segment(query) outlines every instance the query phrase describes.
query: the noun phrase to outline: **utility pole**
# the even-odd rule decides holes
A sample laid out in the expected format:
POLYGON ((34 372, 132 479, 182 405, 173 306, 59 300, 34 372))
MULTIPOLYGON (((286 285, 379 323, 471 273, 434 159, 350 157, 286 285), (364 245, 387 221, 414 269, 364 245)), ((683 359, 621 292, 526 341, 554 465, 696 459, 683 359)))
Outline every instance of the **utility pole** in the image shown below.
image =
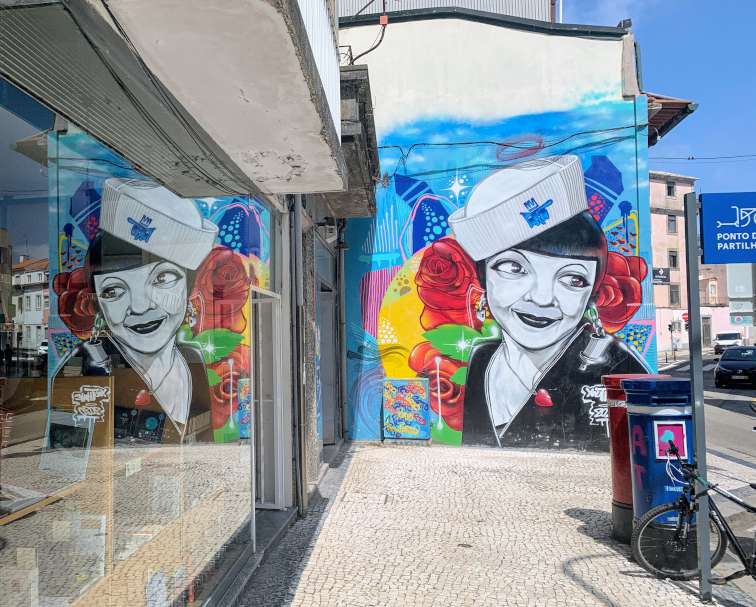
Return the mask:
MULTIPOLYGON (((693 401, 695 444, 695 460, 698 476, 706 482, 707 470, 703 384, 700 304, 699 283, 699 261, 700 253, 698 237, 698 196, 694 191, 685 195, 684 203, 686 230, 686 250, 689 327, 690 371, 693 401)), ((701 601, 710 602, 712 598, 711 578, 711 560, 709 538, 709 501, 705 496, 695 501, 698 508, 696 519, 697 523, 696 527, 700 581, 699 589, 701 601)), ((697 491, 703 491, 705 485, 698 483, 697 491)))

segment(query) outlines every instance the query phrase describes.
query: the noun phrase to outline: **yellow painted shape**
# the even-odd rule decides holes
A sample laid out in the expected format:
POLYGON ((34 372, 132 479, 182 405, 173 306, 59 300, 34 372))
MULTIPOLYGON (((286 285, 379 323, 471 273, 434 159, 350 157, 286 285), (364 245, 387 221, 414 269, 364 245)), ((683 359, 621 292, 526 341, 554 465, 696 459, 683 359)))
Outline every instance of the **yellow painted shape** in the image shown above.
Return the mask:
POLYGON ((424 340, 420 319, 423 309, 423 304, 419 298, 415 282, 415 276, 424 251, 420 251, 407 261, 395 276, 387 289, 379 312, 378 325, 378 345, 383 367, 387 378, 411 378, 417 375, 408 365, 409 354, 416 344, 424 340))

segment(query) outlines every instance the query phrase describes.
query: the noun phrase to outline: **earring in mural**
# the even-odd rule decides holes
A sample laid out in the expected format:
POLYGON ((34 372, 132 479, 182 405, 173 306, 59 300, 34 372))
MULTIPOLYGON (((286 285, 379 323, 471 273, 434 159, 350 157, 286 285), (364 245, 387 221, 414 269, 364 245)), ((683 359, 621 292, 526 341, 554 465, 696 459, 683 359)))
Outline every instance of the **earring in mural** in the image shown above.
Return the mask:
POLYGON ((89 339, 81 345, 88 354, 90 366, 98 368, 102 370, 104 375, 111 375, 111 362, 110 357, 105 350, 102 342, 99 337, 105 325, 105 320, 99 311, 95 317, 91 334, 89 339))
POLYGON ((486 318, 486 310, 487 302, 485 293, 483 293, 477 303, 476 308, 476 317, 480 323, 484 322, 486 318))
POLYGON ((590 366, 602 364, 607 360, 607 350, 611 343, 611 337, 604 329, 600 320, 598 312, 594 304, 591 304, 587 309, 585 314, 590 323, 593 327, 593 330, 586 346, 579 356, 580 360, 580 370, 584 371, 590 366))

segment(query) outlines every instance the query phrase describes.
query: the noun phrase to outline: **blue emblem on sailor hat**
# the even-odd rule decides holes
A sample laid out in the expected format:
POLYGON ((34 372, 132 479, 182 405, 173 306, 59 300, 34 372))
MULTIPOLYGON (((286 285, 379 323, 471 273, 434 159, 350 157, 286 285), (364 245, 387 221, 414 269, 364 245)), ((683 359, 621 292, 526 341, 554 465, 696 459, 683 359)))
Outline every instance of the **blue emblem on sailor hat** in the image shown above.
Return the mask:
POLYGON ((553 204, 553 200, 549 199, 539 205, 534 198, 531 198, 523 204, 527 211, 519 213, 526 220, 529 227, 532 228, 545 225, 550 218, 548 208, 553 204))
POLYGON ((131 217, 127 218, 128 223, 132 225, 131 231, 130 233, 132 238, 136 241, 148 242, 150 239, 156 228, 150 226, 152 219, 146 215, 142 215, 141 220, 138 221, 131 217))

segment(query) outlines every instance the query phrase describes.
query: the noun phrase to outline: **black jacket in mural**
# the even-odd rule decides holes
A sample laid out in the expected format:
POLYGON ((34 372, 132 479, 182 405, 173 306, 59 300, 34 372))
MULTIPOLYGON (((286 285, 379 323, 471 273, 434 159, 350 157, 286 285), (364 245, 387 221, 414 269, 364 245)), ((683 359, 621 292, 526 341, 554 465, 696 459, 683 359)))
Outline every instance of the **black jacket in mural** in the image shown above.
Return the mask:
POLYGON ((524 406, 510 423, 502 437, 497 441, 486 397, 486 371, 493 356, 501 344, 501 341, 488 342, 476 347, 471 356, 465 388, 464 415, 462 444, 519 447, 568 448, 599 450, 608 450, 606 401, 601 379, 602 375, 621 373, 648 373, 642 362, 623 342, 611 337, 602 362, 590 365, 582 371, 580 354, 588 346, 592 332, 587 325, 540 380, 524 406), (552 406, 540 406, 535 402, 539 390, 547 390, 552 406))
POLYGON ((111 378, 112 393, 110 405, 112 409, 113 429, 116 439, 140 439, 155 443, 208 442, 212 440, 211 413, 211 400, 206 369, 200 351, 184 345, 176 346, 186 363, 191 376, 192 392, 186 424, 174 424, 164 413, 157 399, 150 393, 147 385, 140 375, 132 368, 109 337, 101 335, 99 353, 106 355, 106 364, 101 360, 93 360, 92 350, 85 341, 67 356, 55 372, 52 382, 52 408, 70 405, 72 391, 87 383, 88 378, 111 378), (149 399, 143 400, 147 394, 149 399))

